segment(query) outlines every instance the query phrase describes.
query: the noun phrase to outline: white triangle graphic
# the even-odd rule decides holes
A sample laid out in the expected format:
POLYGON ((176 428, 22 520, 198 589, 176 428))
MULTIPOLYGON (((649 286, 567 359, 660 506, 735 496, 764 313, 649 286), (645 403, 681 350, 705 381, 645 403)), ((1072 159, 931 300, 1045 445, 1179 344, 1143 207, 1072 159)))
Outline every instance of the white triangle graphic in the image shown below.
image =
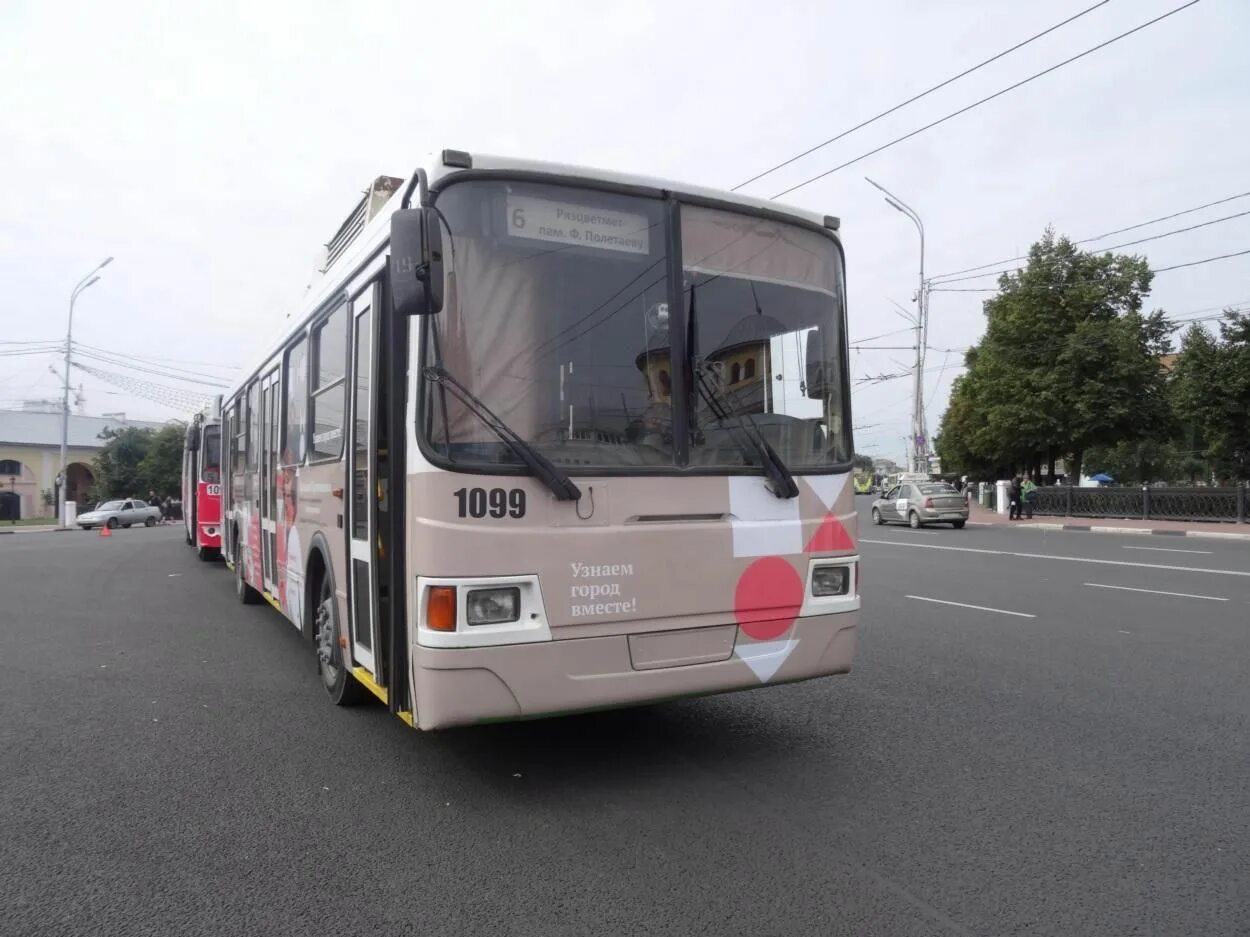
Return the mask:
POLYGON ((803 476, 809 487, 820 499, 826 509, 832 511, 836 502, 846 485, 850 474, 842 474, 838 475, 815 475, 803 476))
POLYGON ((735 654, 749 666, 761 682, 769 681, 788 657, 798 642, 794 638, 781 641, 759 642, 745 645, 741 644, 735 646, 735 654))

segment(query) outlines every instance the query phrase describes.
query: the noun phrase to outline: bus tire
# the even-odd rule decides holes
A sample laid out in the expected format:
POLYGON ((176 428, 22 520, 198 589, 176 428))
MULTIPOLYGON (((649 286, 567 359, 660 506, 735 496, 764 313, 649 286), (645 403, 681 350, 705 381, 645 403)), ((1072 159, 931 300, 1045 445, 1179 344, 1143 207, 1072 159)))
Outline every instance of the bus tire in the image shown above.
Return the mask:
POLYGON ((241 603, 245 605, 251 605, 258 604, 261 600, 260 594, 247 583, 244 573, 244 564, 240 561, 235 564, 236 593, 241 603))
POLYGON ((356 705, 366 698, 365 688, 349 673, 343 661, 339 646, 340 626, 337 601, 331 573, 327 570, 321 579, 317 604, 313 612, 319 673, 322 684, 336 706, 356 705))
POLYGON ((210 562, 219 558, 220 554, 217 549, 208 547, 197 547, 197 555, 198 559, 203 562, 210 562))

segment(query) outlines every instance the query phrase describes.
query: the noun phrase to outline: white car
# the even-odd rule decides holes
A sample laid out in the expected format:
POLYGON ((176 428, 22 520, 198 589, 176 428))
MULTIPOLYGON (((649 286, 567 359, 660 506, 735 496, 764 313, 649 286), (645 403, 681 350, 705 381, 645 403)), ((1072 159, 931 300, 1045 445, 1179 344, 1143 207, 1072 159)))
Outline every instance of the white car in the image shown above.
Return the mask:
POLYGON ((161 510, 158 506, 148 505, 145 501, 134 499, 103 502, 90 511, 80 515, 76 519, 77 525, 85 530, 103 526, 114 529, 119 526, 128 528, 137 522, 149 527, 153 526, 161 519, 161 510))

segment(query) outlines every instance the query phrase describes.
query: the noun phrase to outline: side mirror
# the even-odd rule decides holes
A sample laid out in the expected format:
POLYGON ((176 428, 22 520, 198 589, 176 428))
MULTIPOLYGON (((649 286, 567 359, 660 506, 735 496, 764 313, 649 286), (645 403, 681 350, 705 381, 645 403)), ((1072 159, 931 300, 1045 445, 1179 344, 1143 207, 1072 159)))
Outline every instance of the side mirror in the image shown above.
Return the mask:
POLYGON ((806 397, 813 399, 823 399, 826 395, 826 364, 823 334, 823 330, 810 330, 806 336, 805 365, 805 379, 806 397))
POLYGON ((192 422, 187 429, 185 439, 185 448, 187 451, 194 452, 198 451, 200 447, 200 440, 199 423, 192 422))
POLYGON ((426 208, 397 210, 391 217, 390 261, 391 292, 393 307, 397 314, 409 316, 435 314, 442 310, 444 275, 442 240, 440 219, 435 209, 426 208))

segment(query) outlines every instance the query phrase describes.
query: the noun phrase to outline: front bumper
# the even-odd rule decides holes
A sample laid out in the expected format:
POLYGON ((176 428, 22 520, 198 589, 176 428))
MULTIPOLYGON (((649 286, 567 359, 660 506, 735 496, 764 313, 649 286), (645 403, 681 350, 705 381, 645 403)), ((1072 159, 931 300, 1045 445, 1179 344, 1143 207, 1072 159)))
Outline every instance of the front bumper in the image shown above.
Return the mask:
POLYGON ((712 694, 850 672, 855 648, 858 612, 800 618, 786 637, 772 643, 784 660, 764 680, 748 661, 764 647, 738 633, 732 654, 719 661, 637 669, 632 658, 627 635, 557 640, 517 645, 467 648, 433 648, 415 645, 411 650, 416 703, 413 723, 424 730, 491 721, 520 719, 631 705, 672 698, 712 694))

